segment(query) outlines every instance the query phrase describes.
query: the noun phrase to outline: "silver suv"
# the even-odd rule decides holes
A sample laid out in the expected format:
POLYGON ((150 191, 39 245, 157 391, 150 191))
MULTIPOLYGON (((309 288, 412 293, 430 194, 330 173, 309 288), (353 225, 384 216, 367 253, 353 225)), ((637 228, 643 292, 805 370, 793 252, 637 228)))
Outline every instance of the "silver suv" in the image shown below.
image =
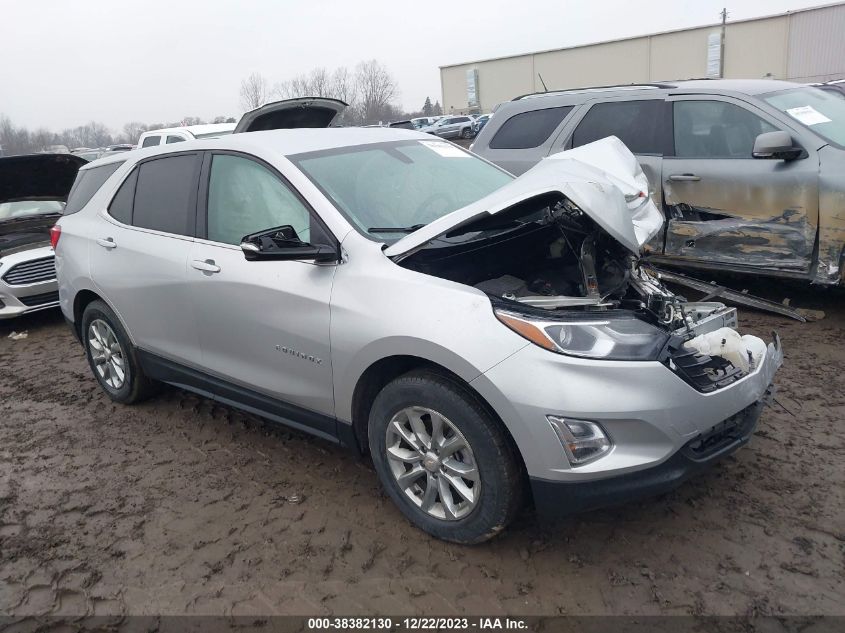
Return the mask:
MULTIPOLYGON (((645 193, 646 180, 634 157, 614 138, 550 158, 518 178, 450 143, 408 130, 337 128, 254 132, 131 152, 80 212, 61 218, 56 248, 62 311, 83 345, 93 375, 111 399, 128 405, 152 394, 158 382, 168 383, 369 454, 384 488, 405 516, 428 533, 455 542, 476 543, 501 532, 522 505, 528 489, 541 513, 566 514, 663 491, 749 441, 782 355, 779 344, 736 333, 736 311, 717 303, 684 303, 637 259, 641 245, 663 226, 660 215, 645 193)), ((79 176, 115 165, 101 160, 83 168, 79 176)))
POLYGON ((441 117, 431 125, 427 127, 423 127, 420 131, 444 138, 462 138, 467 139, 473 137, 473 131, 474 117, 467 115, 451 115, 441 117))
POLYGON ((835 94, 804 85, 772 80, 697 80, 540 93, 521 97, 497 106, 494 118, 484 127, 472 145, 473 152, 519 175, 548 155, 612 135, 620 138, 637 157, 649 180, 651 195, 666 219, 664 227, 646 247, 650 260, 689 267, 799 279, 827 285, 842 283, 845 277, 845 100, 835 94))

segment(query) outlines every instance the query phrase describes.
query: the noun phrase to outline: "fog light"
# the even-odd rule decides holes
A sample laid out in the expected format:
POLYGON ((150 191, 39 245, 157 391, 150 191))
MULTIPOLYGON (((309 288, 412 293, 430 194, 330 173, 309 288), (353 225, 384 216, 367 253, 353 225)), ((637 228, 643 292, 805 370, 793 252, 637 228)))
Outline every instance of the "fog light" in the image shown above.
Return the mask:
POLYGON ((548 415, 547 418, 558 437, 572 465, 582 465, 595 460, 609 452, 613 444, 609 438, 598 424, 590 421, 548 415))

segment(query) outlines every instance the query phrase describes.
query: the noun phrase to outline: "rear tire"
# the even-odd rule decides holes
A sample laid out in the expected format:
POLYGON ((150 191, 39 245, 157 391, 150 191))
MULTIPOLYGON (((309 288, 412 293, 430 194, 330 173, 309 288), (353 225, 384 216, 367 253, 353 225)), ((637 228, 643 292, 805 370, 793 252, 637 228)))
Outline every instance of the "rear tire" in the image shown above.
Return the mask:
POLYGON ((465 139, 468 139, 472 137, 472 129, 470 128, 464 128, 461 133, 461 137, 465 139))
POLYGON ((156 392, 159 384, 146 377, 138 361, 136 351, 115 313, 104 302, 97 300, 92 302, 85 308, 81 321, 81 336, 90 368, 95 378, 105 392, 112 400, 125 404, 130 404, 145 399, 156 392))
POLYGON ((417 527, 437 538, 462 544, 475 544, 492 538, 508 525, 522 505, 524 485, 523 470, 505 431, 468 390, 453 380, 429 371, 415 371, 395 379, 378 394, 371 409, 368 432, 369 446, 376 471, 386 492, 407 518, 417 527))

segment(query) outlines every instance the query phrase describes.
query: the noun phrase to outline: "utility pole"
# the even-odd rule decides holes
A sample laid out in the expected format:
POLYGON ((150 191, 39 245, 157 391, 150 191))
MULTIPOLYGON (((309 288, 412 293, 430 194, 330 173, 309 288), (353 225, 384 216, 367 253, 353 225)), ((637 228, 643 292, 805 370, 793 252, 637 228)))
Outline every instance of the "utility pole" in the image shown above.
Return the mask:
POLYGON ((724 68, 725 46, 726 21, 728 14, 727 9, 724 7, 720 14, 721 18, 721 31, 720 46, 719 69, 719 77, 724 79, 724 68))

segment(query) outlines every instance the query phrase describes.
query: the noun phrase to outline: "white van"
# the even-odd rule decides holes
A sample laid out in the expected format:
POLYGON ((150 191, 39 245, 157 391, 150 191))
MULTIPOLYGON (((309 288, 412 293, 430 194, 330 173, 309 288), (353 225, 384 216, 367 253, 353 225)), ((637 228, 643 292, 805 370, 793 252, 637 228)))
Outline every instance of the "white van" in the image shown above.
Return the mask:
POLYGON ((204 124, 153 130, 142 133, 136 146, 140 148, 204 138, 213 138, 233 133, 236 126, 234 123, 222 123, 218 124, 204 124))

